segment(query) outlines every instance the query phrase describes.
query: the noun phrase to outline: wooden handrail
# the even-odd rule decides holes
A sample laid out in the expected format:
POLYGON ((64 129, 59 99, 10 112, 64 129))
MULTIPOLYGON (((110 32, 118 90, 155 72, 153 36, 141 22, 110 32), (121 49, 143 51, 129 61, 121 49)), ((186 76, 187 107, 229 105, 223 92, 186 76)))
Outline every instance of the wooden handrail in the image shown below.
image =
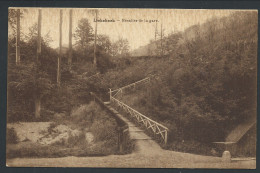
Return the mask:
POLYGON ((159 134, 161 135, 162 139, 163 139, 165 144, 167 143, 168 133, 168 128, 157 122, 151 119, 140 113, 124 103, 116 99, 112 96, 110 98, 110 102, 114 102, 116 103, 126 111, 137 118, 138 122, 142 122, 145 126, 147 129, 151 128, 154 134, 158 135, 159 134), (161 128, 163 129, 160 129, 161 128))
POLYGON ((149 80, 150 80, 150 77, 147 77, 143 79, 136 82, 130 84, 117 89, 116 89, 112 91, 111 92, 111 93, 124 89, 135 85, 144 81, 149 80))
POLYGON ((118 100, 113 97, 110 97, 113 99, 125 106, 130 109, 134 112, 138 114, 146 119, 147 119, 157 125, 167 130, 170 130, 168 128, 157 122, 151 119, 137 111, 132 108, 124 103, 118 100))
POLYGON ((143 79, 125 86, 112 91, 113 90, 109 89, 110 101, 110 102, 114 102, 116 103, 126 111, 136 118, 137 118, 138 122, 142 122, 148 130, 150 127, 154 133, 155 134, 160 134, 166 144, 167 143, 168 133, 169 129, 161 124, 151 119, 137 111, 114 97, 120 92, 122 93, 123 89, 130 87, 143 82, 146 81, 150 81, 150 77, 147 77, 143 79), (117 93, 113 95, 111 94, 115 92, 117 93))

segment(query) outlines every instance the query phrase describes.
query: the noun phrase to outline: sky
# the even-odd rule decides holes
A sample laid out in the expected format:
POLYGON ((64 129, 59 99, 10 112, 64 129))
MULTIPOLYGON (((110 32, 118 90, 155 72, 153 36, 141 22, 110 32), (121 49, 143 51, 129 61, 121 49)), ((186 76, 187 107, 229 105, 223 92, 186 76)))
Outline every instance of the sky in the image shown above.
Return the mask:
MULTIPOLYGON (((154 39, 156 22, 152 22, 158 19, 157 26, 159 32, 162 26, 165 36, 173 32, 182 31, 195 24, 201 24, 214 17, 223 17, 231 14, 233 10, 215 10, 189 9, 191 10, 183 9, 124 9, 120 8, 108 9, 103 9, 99 9, 99 14, 98 19, 116 20, 113 22, 98 22, 97 31, 98 34, 103 34, 108 35, 113 42, 121 38, 127 39, 129 41, 130 49, 133 50, 141 46, 148 44, 151 39, 154 39), (123 20, 136 20, 139 22, 123 22, 123 20)), ((40 8, 42 11, 42 36, 45 36, 48 32, 53 41, 51 42, 50 46, 56 49, 59 45, 59 24, 60 14, 59 12, 61 8, 40 8)), ((27 11, 21 19, 21 29, 24 34, 28 33, 31 26, 38 22, 38 8, 19 8, 22 9, 27 9, 27 11)), ((93 28, 95 28, 94 15, 90 13, 90 9, 84 8, 73 8, 73 15, 72 32, 74 33, 78 24, 78 21, 83 18, 87 18, 90 22, 93 28)), ((69 8, 62 8, 63 12, 63 23, 62 27, 63 41, 62 45, 68 45, 69 35, 69 8)), ((73 38, 72 42, 74 45, 75 41, 73 38)))

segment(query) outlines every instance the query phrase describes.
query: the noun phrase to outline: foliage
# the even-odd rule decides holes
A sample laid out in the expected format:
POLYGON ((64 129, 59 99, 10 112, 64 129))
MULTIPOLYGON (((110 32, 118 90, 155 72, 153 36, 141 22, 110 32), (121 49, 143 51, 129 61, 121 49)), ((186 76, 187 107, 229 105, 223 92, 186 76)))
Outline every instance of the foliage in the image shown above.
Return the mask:
POLYGON ((27 35, 26 40, 21 40, 21 64, 17 65, 15 63, 15 38, 9 40, 9 44, 8 79, 8 117, 10 121, 17 120, 28 120, 33 119, 34 106, 34 99, 37 97, 44 99, 46 98, 54 87, 53 83, 55 80, 56 67, 53 59, 56 55, 55 51, 49 47, 49 43, 46 39, 42 38, 42 52, 39 63, 35 62, 37 46, 37 34, 35 34, 37 30, 37 26, 34 25, 31 29, 31 32, 27 35))
POLYGON ((136 91, 137 92, 124 93, 122 100, 142 113, 160 122, 171 129, 170 140, 180 141, 185 140, 196 141, 202 144, 217 141, 224 141, 227 134, 238 123, 256 115, 256 92, 257 28, 257 13, 253 12, 236 12, 230 16, 219 19, 215 18, 201 25, 192 26, 182 33, 177 33, 169 36, 163 41, 168 41, 168 46, 167 51, 171 54, 165 57, 131 58, 130 64, 121 69, 111 70, 103 75, 97 76, 90 81, 99 86, 115 89, 139 80, 151 74, 156 74, 150 85, 136 91))
POLYGON ((129 43, 127 39, 119 38, 116 42, 112 44, 111 51, 112 56, 115 57, 122 57, 129 56, 129 43))
POLYGON ((18 141, 18 137, 16 131, 15 132, 14 128, 7 128, 6 135, 6 143, 9 144, 16 144, 18 141))
POLYGON ((79 21, 79 22, 75 32, 74 37, 76 40, 76 44, 82 49, 84 56, 86 52, 86 47, 89 46, 90 42, 93 41, 94 38, 93 33, 93 29, 88 20, 89 19, 84 18, 79 21))
MULTIPOLYGON (((18 12, 17 9, 9 9, 8 12, 8 26, 12 29, 8 31, 12 31, 13 32, 12 35, 13 35, 13 37, 16 32, 16 28, 17 12, 18 12)), ((20 9, 20 18, 23 18, 24 17, 24 13, 26 13, 29 11, 26 9, 20 9)))
POLYGON ((97 35, 97 44, 98 48, 105 52, 106 54, 110 55, 111 53, 111 48, 112 44, 109 37, 106 35, 104 35, 100 34, 102 35, 97 35))

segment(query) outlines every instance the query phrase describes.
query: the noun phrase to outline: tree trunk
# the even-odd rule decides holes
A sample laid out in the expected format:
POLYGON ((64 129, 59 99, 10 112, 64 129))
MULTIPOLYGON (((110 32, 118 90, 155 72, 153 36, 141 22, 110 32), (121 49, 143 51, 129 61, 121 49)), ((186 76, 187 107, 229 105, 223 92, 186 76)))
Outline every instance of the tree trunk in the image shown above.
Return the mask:
POLYGON ((161 56, 163 56, 163 33, 162 22, 161 25, 161 56))
POLYGON ((37 64, 39 60, 40 59, 41 51, 41 27, 42 13, 41 9, 39 9, 38 22, 38 31, 37 46, 37 64))
POLYGON ((95 67, 97 62, 96 55, 96 47, 97 33, 97 10, 95 11, 96 15, 96 19, 95 32, 95 36, 94 49, 94 62, 93 63, 95 67))
POLYGON ((63 13, 61 9, 60 11, 60 21, 59 30, 60 34, 59 47, 59 54, 58 59, 57 74, 57 86, 60 87, 61 73, 61 64, 62 48, 62 19, 63 13))
POLYGON ((40 98, 36 97, 35 100, 35 116, 36 118, 40 118, 41 106, 41 102, 40 98))
POLYGON ((156 56, 157 54, 158 56, 158 50, 157 37, 158 33, 157 24, 158 16, 158 12, 157 10, 157 15, 155 29, 155 51, 154 51, 156 56))
MULTIPOLYGON (((35 71, 34 78, 34 87, 36 87, 36 75, 38 72, 37 73, 38 68, 38 64, 41 53, 41 20, 42 22, 41 10, 37 11, 39 12, 38 17, 38 28, 37 45, 37 57, 35 61, 35 68, 34 66, 35 70, 33 71, 35 71)), ((41 111, 41 104, 40 95, 38 95, 36 91, 39 88, 35 88, 34 94, 35 110, 35 117, 38 118, 40 117, 41 111)))
POLYGON ((157 26, 158 14, 158 10, 157 12, 157 16, 155 28, 155 44, 157 40, 157 26))
POLYGON ((16 23, 17 21, 16 25, 17 23, 16 34, 16 65, 20 64, 20 9, 17 10, 17 14, 16 16, 17 18, 16 23))
POLYGON ((68 60, 69 68, 71 68, 72 60, 72 8, 69 13, 70 14, 69 21, 69 56, 68 60))

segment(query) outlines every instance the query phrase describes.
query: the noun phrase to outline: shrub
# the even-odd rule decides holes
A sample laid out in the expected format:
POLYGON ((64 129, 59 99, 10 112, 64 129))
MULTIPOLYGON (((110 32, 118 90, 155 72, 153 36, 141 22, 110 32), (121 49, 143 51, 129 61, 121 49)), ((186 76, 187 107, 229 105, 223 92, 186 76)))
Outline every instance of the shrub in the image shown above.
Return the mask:
POLYGON ((98 110, 98 106, 93 102, 91 102, 87 105, 82 105, 78 108, 73 109, 70 117, 73 122, 78 124, 81 127, 87 127, 87 125, 92 123, 95 115, 98 110))
POLYGON ((112 139, 116 137, 117 136, 116 132, 116 128, 117 126, 115 122, 116 121, 111 118, 108 118, 104 119, 96 119, 93 123, 90 129, 90 130, 93 134, 95 138, 95 141, 107 141, 112 139))
POLYGON ((16 132, 14 128, 7 128, 6 137, 6 143, 9 144, 14 144, 18 143, 18 137, 16 132))
POLYGON ((87 144, 84 131, 82 131, 79 135, 75 135, 69 134, 69 138, 67 140, 67 144, 64 146, 68 147, 79 146, 79 147, 86 146, 87 144))

